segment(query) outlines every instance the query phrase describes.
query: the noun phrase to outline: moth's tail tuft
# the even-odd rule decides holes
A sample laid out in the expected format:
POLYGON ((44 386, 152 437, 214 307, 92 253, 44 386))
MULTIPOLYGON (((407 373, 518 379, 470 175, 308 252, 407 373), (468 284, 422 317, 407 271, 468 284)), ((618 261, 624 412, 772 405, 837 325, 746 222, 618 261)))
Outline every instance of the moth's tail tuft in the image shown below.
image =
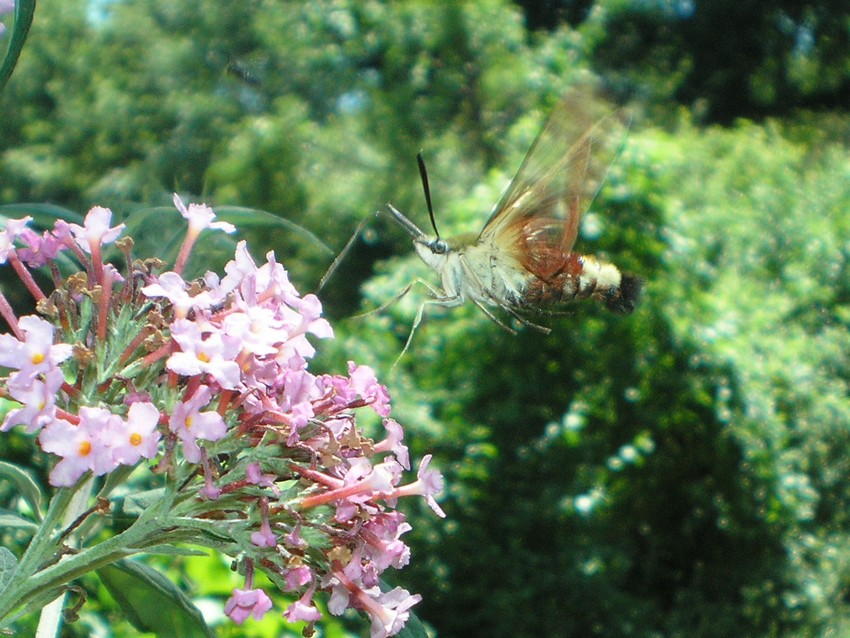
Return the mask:
POLYGON ((611 290, 605 301, 607 308, 613 312, 621 314, 631 314, 640 298, 643 286, 643 280, 637 276, 623 272, 619 287, 611 290))

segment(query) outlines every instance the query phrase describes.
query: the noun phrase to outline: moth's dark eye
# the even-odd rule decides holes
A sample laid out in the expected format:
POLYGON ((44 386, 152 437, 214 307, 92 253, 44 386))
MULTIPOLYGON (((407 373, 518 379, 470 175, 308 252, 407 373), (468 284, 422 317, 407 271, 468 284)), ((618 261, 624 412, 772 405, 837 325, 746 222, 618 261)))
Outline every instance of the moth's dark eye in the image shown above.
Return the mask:
POLYGON ((447 253, 449 249, 448 245, 446 241, 441 239, 436 239, 429 242, 428 245, 429 249, 435 254, 441 255, 447 253))

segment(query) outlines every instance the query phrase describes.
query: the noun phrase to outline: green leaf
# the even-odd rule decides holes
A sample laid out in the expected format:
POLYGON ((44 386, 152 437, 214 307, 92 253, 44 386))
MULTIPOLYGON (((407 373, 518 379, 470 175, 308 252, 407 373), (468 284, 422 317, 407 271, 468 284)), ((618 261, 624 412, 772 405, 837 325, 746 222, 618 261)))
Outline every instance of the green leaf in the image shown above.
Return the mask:
POLYGON ((8 586, 12 580, 16 571, 18 562, 16 557, 11 551, 4 547, 0 547, 0 593, 2 593, 8 586))
POLYGON ((8 510, 0 510, 0 528, 24 528, 32 530, 38 529, 38 525, 32 521, 8 510))
POLYGON ((23 47, 32 22, 36 4, 36 0, 19 0, 16 4, 14 19, 9 47, 0 69, 0 91, 4 88, 11 75, 19 57, 23 47))
POLYGON ((6 477, 13 483, 20 494, 32 509, 35 517, 40 521, 42 520, 41 503, 42 497, 41 492, 37 484, 30 475, 15 465, 5 462, 0 461, 0 477, 6 477))
MULTIPOLYGON (((176 209, 171 207, 152 207, 135 210, 123 220, 126 225, 125 234, 133 237, 135 242, 134 252, 140 255, 159 257, 169 263, 175 258, 186 233, 187 224, 176 209), (167 235, 163 235, 162 228, 178 229, 167 235)), ((281 229, 299 236, 326 254, 333 255, 334 251, 315 235, 305 228, 288 220, 262 210, 233 206, 216 206, 214 210, 219 221, 226 221, 235 225, 240 233, 250 230, 271 233, 281 229)), ((226 234, 219 231, 205 231, 198 240, 198 246, 192 251, 223 253, 229 260, 236 245, 236 236, 226 234)))
POLYGON ((219 219, 232 223, 242 230, 254 228, 273 230, 277 228, 282 229, 298 234, 328 255, 334 255, 335 251, 313 233, 302 226, 289 220, 262 210, 235 206, 218 206, 214 209, 219 219))
POLYGON ((156 488, 144 492, 134 493, 125 497, 118 497, 113 500, 113 516, 118 518, 125 517, 132 519, 138 518, 144 512, 162 500, 166 494, 165 488, 156 488))
POLYGON ((214 633, 206 624, 200 612, 177 586, 160 573, 142 563, 130 560, 122 560, 96 571, 108 591, 125 614, 129 622, 140 631, 152 632, 159 636, 180 636, 184 638, 214 638, 214 633))
POLYGON ((82 224, 84 220, 83 216, 76 212, 64 207, 52 204, 32 203, 17 203, 13 204, 0 205, 0 217, 17 219, 26 216, 32 216, 34 227, 44 229, 52 229, 56 220, 61 219, 69 222, 82 224))

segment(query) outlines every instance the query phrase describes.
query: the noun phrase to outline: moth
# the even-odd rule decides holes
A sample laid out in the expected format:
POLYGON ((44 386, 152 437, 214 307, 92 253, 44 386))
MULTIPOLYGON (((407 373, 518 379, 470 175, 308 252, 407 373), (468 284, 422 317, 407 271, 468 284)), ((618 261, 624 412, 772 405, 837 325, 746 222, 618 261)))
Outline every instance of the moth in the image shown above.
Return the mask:
MULTIPOLYGON (((429 236, 389 203, 387 208, 395 221, 411 235, 417 255, 441 278, 440 290, 426 283, 434 297, 425 303, 454 308, 471 300, 485 315, 511 333, 517 332, 494 314, 489 308, 500 308, 521 323, 546 333, 551 329, 531 321, 531 317, 562 312, 566 303, 589 298, 602 302, 612 312, 627 314, 633 312, 643 285, 639 277, 621 272, 615 265, 597 257, 572 251, 582 220, 625 136, 622 120, 600 100, 575 92, 565 96, 553 111, 480 233, 442 238, 437 230, 424 163, 420 153, 418 162, 434 236, 429 236)), ((419 309, 408 343, 422 318, 424 303, 419 309)))

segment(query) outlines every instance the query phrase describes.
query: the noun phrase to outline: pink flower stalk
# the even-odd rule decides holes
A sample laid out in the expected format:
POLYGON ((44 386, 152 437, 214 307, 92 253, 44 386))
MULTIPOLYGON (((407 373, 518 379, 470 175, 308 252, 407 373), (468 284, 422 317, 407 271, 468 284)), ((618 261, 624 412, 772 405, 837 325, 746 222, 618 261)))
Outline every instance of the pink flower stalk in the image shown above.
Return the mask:
MULTIPOLYGON (((306 509, 331 502, 346 499, 350 501, 363 502, 367 500, 379 499, 393 491, 393 487, 400 477, 400 466, 394 461, 388 461, 377 465, 373 468, 361 479, 356 470, 350 470, 346 476, 347 485, 308 497, 301 501, 301 508, 306 509), (353 483, 347 483, 350 479, 353 483)), ((361 469, 362 465, 355 469, 361 469)))
POLYGON ((20 340, 24 339, 24 335, 19 326, 14 310, 0 290, 0 315, 10 327, 15 336, 20 340))
MULTIPOLYGON (((392 636, 401 629, 418 597, 400 589, 382 594, 377 586, 385 569, 401 569, 411 560, 402 536, 412 528, 394 507, 399 496, 419 495, 441 516, 435 497, 443 480, 424 457, 415 482, 401 486, 403 471, 411 465, 401 425, 391 418, 391 398, 372 368, 349 362, 346 375, 315 375, 307 368, 317 340, 334 337, 316 295, 300 296, 272 251, 259 266, 241 241, 222 278, 210 271, 200 281, 186 282, 180 274, 199 232, 206 228, 230 231, 230 226, 213 220, 211 208, 174 201, 190 225, 179 261, 170 272, 151 273, 149 261, 131 260, 124 278, 103 259, 102 245, 115 240, 124 226, 110 227, 111 211, 93 208, 82 227, 60 221, 43 237, 25 228, 27 219, 9 223, 0 240, 0 255, 23 268, 50 265, 61 247, 68 248, 88 275, 63 282, 54 267, 57 290, 44 305, 51 315, 17 318, 0 294, 0 311, 16 333, 0 336, 0 365, 12 371, 0 378, 0 393, 21 404, 5 414, 0 433, 20 424, 37 436, 43 450, 60 458, 49 474, 52 486, 73 487, 86 475, 101 475, 153 461, 154 480, 163 481, 174 498, 154 535, 155 543, 190 542, 230 555, 246 569, 246 587, 233 591, 224 612, 239 625, 252 616, 258 620, 272 608, 268 594, 252 586, 254 565, 266 572, 281 589, 298 597, 283 613, 289 621, 315 623, 322 617, 313 599, 322 592, 330 592, 329 610, 336 615, 351 606, 366 612, 372 620, 372 637, 392 636), (373 444, 356 417, 364 407, 381 416, 385 438, 373 444)), ((90 508, 106 517, 109 508, 90 508)))

